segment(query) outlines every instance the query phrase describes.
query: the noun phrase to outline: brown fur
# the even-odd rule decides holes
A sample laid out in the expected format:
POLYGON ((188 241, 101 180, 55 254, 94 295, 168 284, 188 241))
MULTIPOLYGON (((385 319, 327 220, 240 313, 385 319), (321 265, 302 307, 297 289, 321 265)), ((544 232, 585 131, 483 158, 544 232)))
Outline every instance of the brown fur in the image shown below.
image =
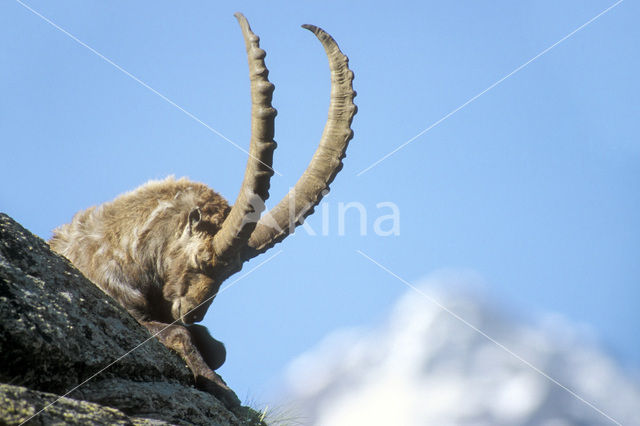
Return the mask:
POLYGON ((138 320, 170 322, 177 318, 172 313, 172 301, 185 296, 191 298, 193 308, 212 295, 219 289, 207 273, 212 258, 211 241, 230 209, 224 198, 203 184, 170 177, 161 181, 152 181, 107 203, 77 213, 71 222, 56 229, 50 243, 52 249, 68 258, 79 270, 124 307, 138 320), (199 211, 200 219, 189 220, 189 215, 199 211))

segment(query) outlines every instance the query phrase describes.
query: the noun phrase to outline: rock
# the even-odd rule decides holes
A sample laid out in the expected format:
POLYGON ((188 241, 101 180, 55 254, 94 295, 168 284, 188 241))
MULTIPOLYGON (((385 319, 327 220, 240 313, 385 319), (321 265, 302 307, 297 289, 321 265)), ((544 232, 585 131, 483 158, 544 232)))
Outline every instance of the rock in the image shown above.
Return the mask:
POLYGON ((30 233, 6 215, 0 213, 0 381, 6 385, 0 385, 0 423, 20 424, 52 402, 57 401, 30 421, 35 424, 68 423, 159 424, 261 424, 259 414, 247 407, 228 409, 212 395, 198 390, 194 386, 193 376, 179 356, 165 347, 116 302, 88 280, 64 258, 52 252, 44 241, 30 233))
POLYGON ((38 409, 54 402, 51 407, 44 411, 32 420, 32 423, 49 424, 68 424, 72 423, 91 424, 134 425, 168 425, 169 423, 159 420, 130 417, 119 410, 93 403, 66 398, 59 399, 59 395, 35 391, 23 387, 0 384, 0 400, 1 414, 0 421, 9 424, 18 424, 37 413, 38 409))

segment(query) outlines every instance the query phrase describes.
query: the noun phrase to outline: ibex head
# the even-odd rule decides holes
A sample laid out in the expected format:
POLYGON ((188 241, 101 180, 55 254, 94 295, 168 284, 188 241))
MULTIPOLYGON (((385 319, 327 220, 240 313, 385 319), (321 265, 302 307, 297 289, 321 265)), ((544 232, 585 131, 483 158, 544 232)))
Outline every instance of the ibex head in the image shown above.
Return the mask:
POLYGON ((328 56, 332 86, 328 119, 318 147, 309 165, 294 187, 266 216, 260 217, 269 194, 270 179, 273 174, 272 163, 276 143, 273 139, 276 111, 271 104, 274 87, 268 80, 268 71, 264 62, 265 52, 259 46, 259 39, 252 31, 244 16, 237 12, 236 17, 240 24, 245 39, 251 82, 252 116, 250 149, 243 182, 233 207, 229 209, 223 199, 212 191, 204 198, 208 201, 183 214, 179 238, 171 244, 163 295, 166 300, 171 302, 171 316, 186 323, 196 322, 202 319, 212 299, 224 280, 241 269, 243 263, 267 250, 282 240, 311 213, 328 191, 329 185, 340 170, 348 143, 353 135, 350 125, 357 108, 352 101, 356 94, 352 87, 353 73, 348 67, 348 59, 339 49, 334 39, 318 27, 307 25, 302 26, 313 32, 323 45, 328 56))
POLYGON ((175 320, 181 320, 185 323, 191 323, 201 321, 205 314, 207 309, 224 278, 216 276, 214 244, 215 236, 219 231, 224 218, 228 214, 230 209, 220 196, 220 207, 205 216, 200 207, 193 208, 189 211, 186 222, 182 228, 182 232, 179 238, 169 243, 168 254, 165 261, 166 274, 164 279, 163 296, 165 300, 171 302, 171 317, 175 320))

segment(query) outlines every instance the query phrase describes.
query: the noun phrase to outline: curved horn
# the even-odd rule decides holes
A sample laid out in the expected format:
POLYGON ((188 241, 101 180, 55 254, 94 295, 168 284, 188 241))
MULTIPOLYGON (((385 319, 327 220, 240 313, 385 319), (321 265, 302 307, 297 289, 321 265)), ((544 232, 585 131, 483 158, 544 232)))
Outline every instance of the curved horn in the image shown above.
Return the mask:
POLYGON ((217 259, 227 260, 236 253, 240 248, 245 246, 249 237, 256 226, 256 222, 264 208, 264 202, 269 196, 270 179, 274 172, 272 168, 273 152, 276 147, 274 139, 274 121, 277 111, 272 107, 271 103, 274 86, 268 80, 268 70, 264 62, 265 52, 259 46, 259 37, 252 32, 248 22, 242 14, 236 12, 234 16, 238 19, 245 41, 248 59, 251 85, 252 115, 250 150, 243 182, 235 203, 213 240, 213 249, 217 259))
POLYGON ((268 214, 261 218, 250 238, 247 247, 243 249, 241 256, 245 261, 264 252, 285 238, 310 214, 328 192, 329 186, 342 167, 342 163, 348 143, 353 138, 353 132, 350 127, 353 118, 357 111, 357 106, 352 102, 357 93, 352 89, 353 73, 348 67, 348 59, 340 50, 334 39, 322 29, 312 25, 301 26, 313 32, 323 45, 329 60, 331 75, 331 94, 328 118, 318 147, 309 165, 292 190, 268 214))

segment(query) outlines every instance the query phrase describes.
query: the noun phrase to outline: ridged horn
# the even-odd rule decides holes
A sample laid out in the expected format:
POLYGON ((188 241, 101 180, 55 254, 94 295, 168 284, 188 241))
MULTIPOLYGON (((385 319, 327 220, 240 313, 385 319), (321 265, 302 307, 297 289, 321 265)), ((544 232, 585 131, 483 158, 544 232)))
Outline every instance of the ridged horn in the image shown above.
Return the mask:
POLYGON ((251 85, 251 99, 252 103, 251 116, 251 137, 249 155, 242 185, 234 205, 213 240, 213 247, 217 260, 226 260, 237 253, 241 248, 246 246, 248 240, 264 207, 264 202, 269 196, 270 179, 274 172, 272 168, 273 154, 276 144, 274 140, 274 122, 277 111, 272 107, 271 103, 274 86, 268 79, 268 72, 264 60, 266 53, 259 46, 259 37, 253 33, 246 18, 240 13, 235 13, 236 17, 242 30, 247 52, 251 85))
POLYGON ((267 214, 262 217, 250 237, 247 246, 241 253, 242 259, 247 260, 264 252, 287 237, 313 210, 329 190, 329 186, 343 166, 342 162, 349 142, 354 136, 350 126, 357 109, 353 101, 356 94, 352 87, 353 73, 348 67, 348 59, 340 50, 334 39, 322 29, 312 25, 301 26, 313 32, 322 44, 328 57, 331 74, 331 93, 328 117, 319 145, 306 170, 288 194, 267 214))

